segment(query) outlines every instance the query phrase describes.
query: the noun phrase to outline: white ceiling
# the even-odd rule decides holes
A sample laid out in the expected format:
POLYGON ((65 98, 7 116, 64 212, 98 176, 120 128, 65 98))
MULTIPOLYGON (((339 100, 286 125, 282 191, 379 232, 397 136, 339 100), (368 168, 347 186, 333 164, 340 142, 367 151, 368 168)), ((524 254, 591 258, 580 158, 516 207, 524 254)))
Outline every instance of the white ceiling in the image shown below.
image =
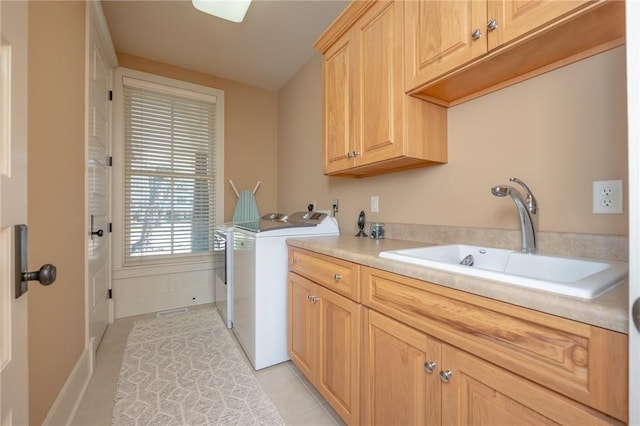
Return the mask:
POLYGON ((115 48, 118 51, 276 91, 286 83, 314 53, 311 45, 350 2, 342 0, 253 0, 243 23, 236 24, 203 13, 193 8, 190 0, 167 1, 163 0, 101 0, 115 48))

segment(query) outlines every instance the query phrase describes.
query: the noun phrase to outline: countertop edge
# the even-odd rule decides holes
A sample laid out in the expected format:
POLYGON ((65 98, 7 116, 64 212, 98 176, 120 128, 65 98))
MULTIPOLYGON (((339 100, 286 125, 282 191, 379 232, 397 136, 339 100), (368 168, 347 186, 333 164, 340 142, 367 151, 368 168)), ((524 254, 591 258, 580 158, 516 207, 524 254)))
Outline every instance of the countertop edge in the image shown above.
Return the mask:
POLYGON ((513 286, 489 280, 476 278, 414 265, 378 257, 379 251, 392 250, 430 245, 427 243, 392 239, 374 240, 367 238, 358 238, 342 236, 325 237, 296 237, 287 239, 287 245, 304 249, 367 266, 440 285, 446 287, 503 302, 622 333, 628 334, 628 280, 624 281, 595 299, 587 300, 513 286))

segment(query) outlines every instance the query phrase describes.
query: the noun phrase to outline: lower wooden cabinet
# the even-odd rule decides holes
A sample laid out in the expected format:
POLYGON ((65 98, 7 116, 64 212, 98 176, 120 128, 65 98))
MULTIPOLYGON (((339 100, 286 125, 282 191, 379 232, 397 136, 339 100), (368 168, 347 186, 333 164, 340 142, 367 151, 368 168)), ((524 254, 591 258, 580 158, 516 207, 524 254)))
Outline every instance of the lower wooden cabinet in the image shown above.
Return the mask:
POLYGON ((360 424, 360 360, 362 313, 362 305, 323 287, 299 275, 290 272, 288 276, 289 304, 289 330, 288 349, 291 360, 322 395, 347 424, 360 424))
POLYGON ((616 420, 512 373, 374 311, 365 309, 364 362, 363 423, 369 425, 501 425, 505 424, 568 425, 587 425, 622 424, 616 420))
POLYGON ((428 380, 426 369, 430 364, 434 367, 429 375, 437 375, 436 367, 440 365, 440 343, 421 332, 369 309, 364 309, 365 331, 364 335, 363 372, 363 424, 370 425, 439 425, 441 421, 441 398, 440 385, 437 380, 428 380))
POLYGON ((624 424, 627 418, 627 335, 512 305, 291 246, 289 255, 288 296, 289 354, 293 362, 348 425, 471 425, 542 424, 583 425, 624 424))

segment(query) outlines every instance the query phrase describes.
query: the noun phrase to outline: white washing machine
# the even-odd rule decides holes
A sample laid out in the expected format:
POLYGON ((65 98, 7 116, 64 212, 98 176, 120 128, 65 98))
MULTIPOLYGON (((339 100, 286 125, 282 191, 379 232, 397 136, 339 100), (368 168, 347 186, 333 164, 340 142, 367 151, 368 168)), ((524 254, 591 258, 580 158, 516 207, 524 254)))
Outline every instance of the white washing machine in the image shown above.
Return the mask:
POLYGON ((321 236, 339 236, 339 228, 336 219, 324 213, 312 212, 299 212, 288 216, 281 214, 270 214, 263 216, 260 221, 237 224, 233 232, 234 317, 233 330, 253 366, 257 370, 289 360, 287 349, 287 291, 288 251, 285 239, 296 237, 321 236))

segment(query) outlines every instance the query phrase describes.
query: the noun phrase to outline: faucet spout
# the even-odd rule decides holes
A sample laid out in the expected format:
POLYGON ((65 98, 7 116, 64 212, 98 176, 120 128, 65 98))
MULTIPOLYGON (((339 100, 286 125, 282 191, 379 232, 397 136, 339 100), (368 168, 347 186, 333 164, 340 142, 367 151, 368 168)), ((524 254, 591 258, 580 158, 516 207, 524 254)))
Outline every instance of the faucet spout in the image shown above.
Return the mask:
POLYGON ((534 224, 537 213, 537 204, 533 195, 527 186, 520 179, 514 178, 509 179, 522 185, 527 193, 526 200, 518 190, 511 186, 505 185, 492 186, 491 191, 494 196, 503 197, 510 196, 516 205, 520 221, 522 244, 521 251, 524 253, 537 253, 536 236, 536 227, 534 224))

